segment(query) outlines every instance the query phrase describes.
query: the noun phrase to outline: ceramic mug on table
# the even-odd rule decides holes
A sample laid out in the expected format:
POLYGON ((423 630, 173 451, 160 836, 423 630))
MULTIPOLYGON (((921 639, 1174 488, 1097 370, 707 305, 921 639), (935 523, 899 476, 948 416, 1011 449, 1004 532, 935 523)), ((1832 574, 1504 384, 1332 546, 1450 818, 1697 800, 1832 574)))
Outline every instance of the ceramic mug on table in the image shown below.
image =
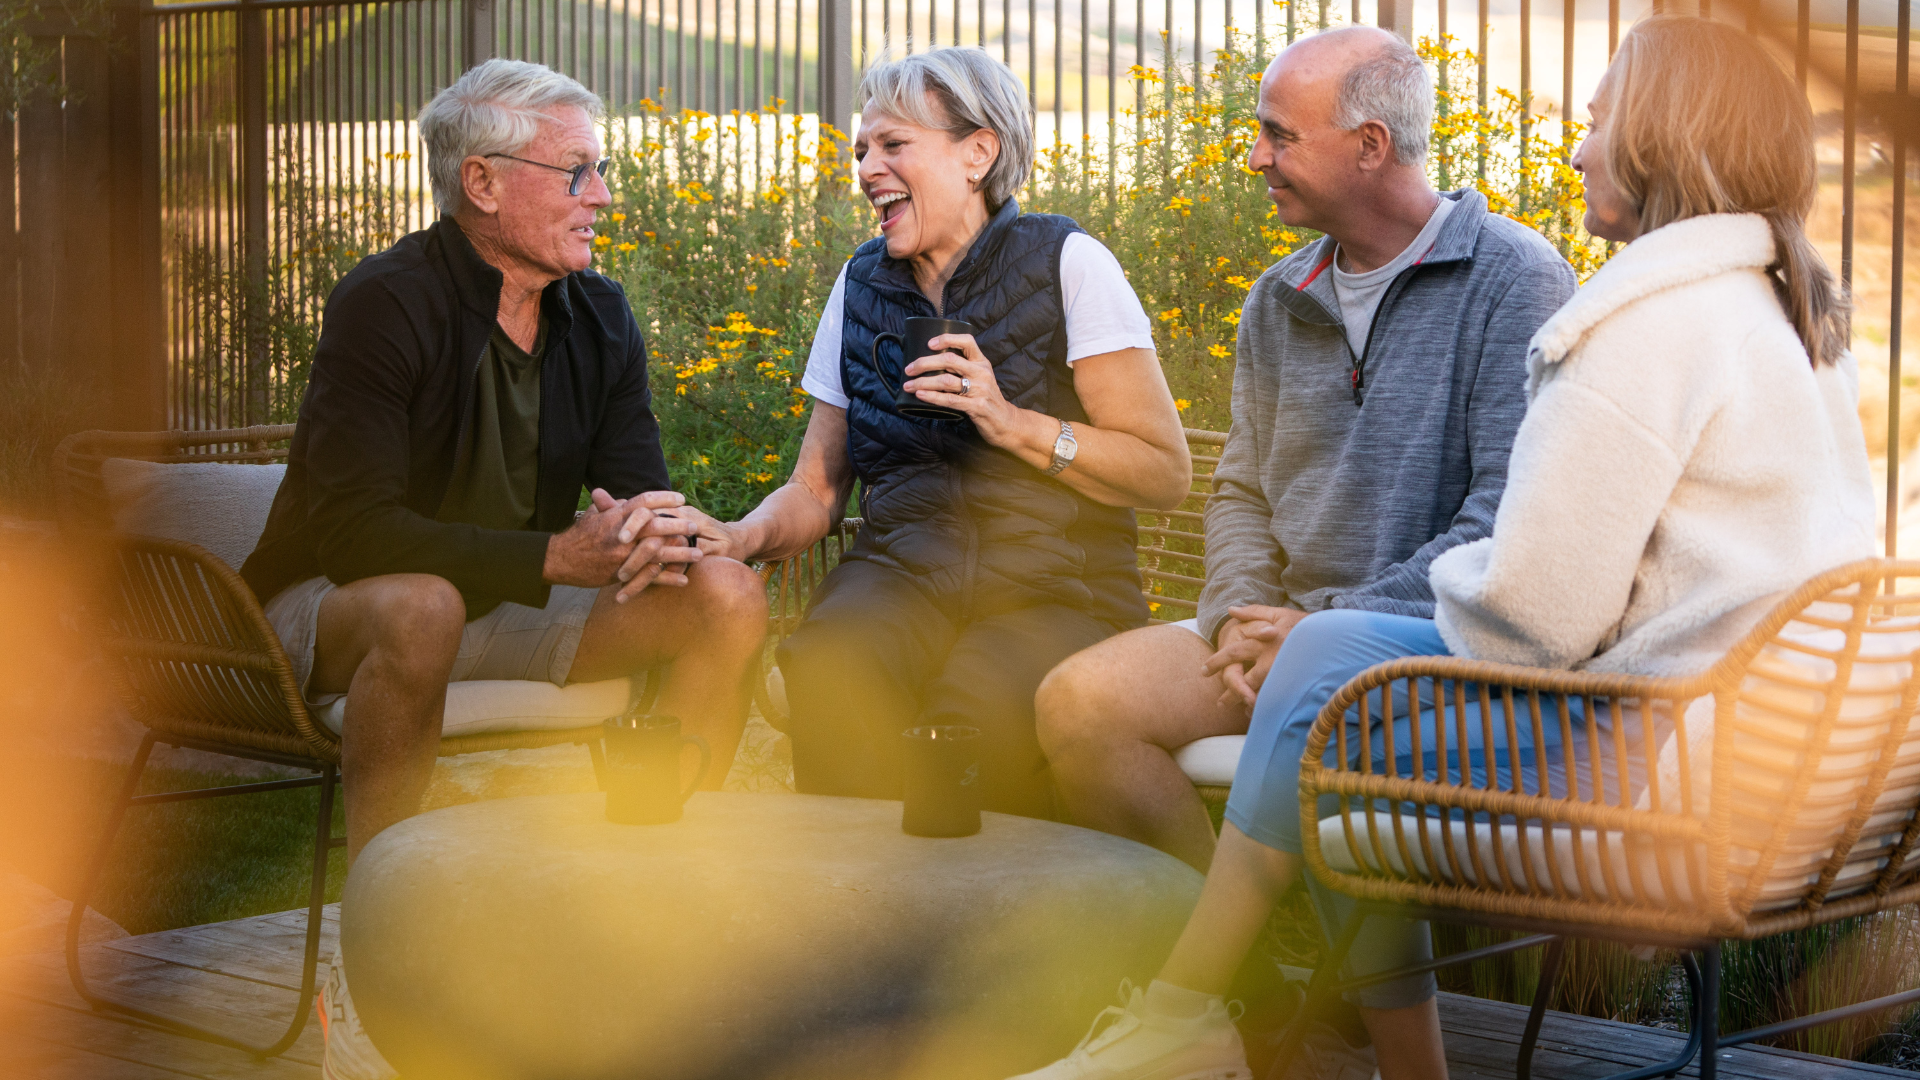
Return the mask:
POLYGON ((903 732, 905 751, 902 831, 911 835, 927 837, 959 837, 973 835, 981 830, 980 730, 956 724, 912 727, 903 732))
MULTIPOLYGON (((902 354, 902 369, 921 357, 935 355, 941 351, 932 349, 928 344, 932 338, 947 334, 975 334, 974 328, 966 322, 928 317, 913 317, 906 320, 904 333, 883 332, 874 337, 868 361, 886 389, 893 391, 895 410, 905 416, 939 420, 967 419, 966 414, 954 409, 929 403, 891 381, 879 357, 880 342, 890 340, 900 347, 902 354)), ((944 350, 959 355, 959 349, 944 350)))
POLYGON ((606 720, 603 731, 604 763, 606 787, 606 815, 609 821, 624 824, 661 824, 680 820, 684 802, 693 794, 712 762, 709 746, 697 736, 682 736, 679 718, 654 715, 629 715, 606 720), (689 744, 698 747, 701 763, 691 782, 683 790, 680 780, 682 749, 689 744))

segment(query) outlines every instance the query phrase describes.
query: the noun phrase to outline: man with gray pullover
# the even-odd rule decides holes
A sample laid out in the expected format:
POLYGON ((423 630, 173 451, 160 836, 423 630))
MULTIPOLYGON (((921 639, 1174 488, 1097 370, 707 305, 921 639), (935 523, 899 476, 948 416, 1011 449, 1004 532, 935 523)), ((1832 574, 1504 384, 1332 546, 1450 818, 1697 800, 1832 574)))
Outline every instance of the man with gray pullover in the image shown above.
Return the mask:
POLYGON ((1204 806, 1173 759, 1173 751, 1198 738, 1247 732, 1251 705, 1289 629, 1313 611, 1354 608, 1431 618, 1435 607, 1427 569, 1438 553, 1490 534, 1505 479, 1509 450, 1525 409, 1524 364, 1530 336, 1576 288, 1572 269, 1536 232, 1489 210, 1472 188, 1444 195, 1432 189, 1423 170, 1434 97, 1429 76, 1412 48, 1383 30, 1355 27, 1308 37, 1279 53, 1261 83, 1260 132, 1247 164, 1261 174, 1282 222, 1324 234, 1267 270, 1250 291, 1239 326, 1231 427, 1205 517, 1207 578, 1196 620, 1129 631, 1071 657, 1050 674, 1037 695, 1039 733, 1067 819, 1164 849, 1205 872, 1215 840, 1204 806))

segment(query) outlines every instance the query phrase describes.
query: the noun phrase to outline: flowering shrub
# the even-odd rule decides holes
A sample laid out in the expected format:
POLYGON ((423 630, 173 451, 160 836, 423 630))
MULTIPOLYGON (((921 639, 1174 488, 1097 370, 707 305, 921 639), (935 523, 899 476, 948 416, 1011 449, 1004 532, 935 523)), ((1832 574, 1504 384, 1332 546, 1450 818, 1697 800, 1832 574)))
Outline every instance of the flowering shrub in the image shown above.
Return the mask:
MULTIPOLYGON (((1104 147, 1057 145, 1043 150, 1026 206, 1072 216, 1114 251, 1153 321, 1157 349, 1187 426, 1220 430, 1227 428, 1236 331, 1247 290, 1267 267, 1318 236, 1280 223, 1258 175, 1245 167, 1257 129, 1258 81, 1269 57, 1252 55, 1248 36, 1234 31, 1211 65, 1200 71, 1177 62, 1131 70, 1146 100, 1141 110, 1125 110, 1126 152, 1120 157, 1121 176, 1108 169, 1104 147)), ((1522 102, 1515 94, 1497 90, 1487 116, 1476 109, 1473 53, 1451 50, 1452 38, 1443 43, 1423 38, 1419 52, 1436 74, 1436 115, 1430 143, 1429 174, 1442 191, 1471 183, 1487 196, 1491 208, 1536 228, 1570 258, 1583 280, 1606 258, 1605 248, 1579 228, 1584 208, 1581 178, 1565 163, 1572 150, 1531 131, 1520 155, 1522 102)))
MULTIPOLYGON (((849 137, 777 112, 778 99, 760 113, 711 114, 650 101, 609 128, 611 206, 599 219, 595 268, 621 282, 650 343, 654 400, 671 474, 690 500, 725 518, 744 514, 791 473, 810 404, 799 384, 814 328, 841 264, 877 228, 849 173, 849 137)), ((1151 317, 1158 353, 1187 426, 1220 429, 1228 426, 1235 334, 1246 292, 1268 266, 1316 236, 1281 223, 1246 161, 1256 132, 1257 81, 1266 61, 1237 31, 1203 69, 1164 56, 1161 66, 1132 69, 1142 104, 1122 115, 1113 162, 1094 140, 1042 147, 1022 207, 1069 215, 1114 251, 1151 317)), ((1421 55, 1446 78, 1437 80, 1430 172, 1442 189, 1472 182, 1494 207, 1543 232, 1586 276, 1606 258, 1606 248, 1580 229, 1582 187, 1565 160, 1570 147, 1531 131, 1521 154, 1521 100, 1498 90, 1485 116, 1475 107, 1471 53, 1453 51, 1451 40, 1421 42, 1421 55)), ((194 291, 213 338, 191 353, 217 356, 220 342, 243 339, 242 310, 268 311, 253 332, 267 336, 275 380, 234 389, 266 405, 250 414, 292 418, 323 297, 358 254, 390 244, 393 190, 374 192, 303 191, 308 237, 271 267, 272 288, 251 309, 238 281, 217 281, 213 262, 194 291)))
POLYGON ((615 202, 600 219, 596 268, 623 283, 649 342, 654 401, 671 475, 690 501, 726 518, 741 516, 790 474, 810 403, 799 385, 813 330, 841 264, 872 231, 868 210, 848 197, 844 134, 830 128, 810 139, 795 118, 771 113, 718 116, 690 110, 676 114, 649 100, 635 123, 620 132, 608 178, 615 202), (760 152, 772 143, 778 158, 760 152))

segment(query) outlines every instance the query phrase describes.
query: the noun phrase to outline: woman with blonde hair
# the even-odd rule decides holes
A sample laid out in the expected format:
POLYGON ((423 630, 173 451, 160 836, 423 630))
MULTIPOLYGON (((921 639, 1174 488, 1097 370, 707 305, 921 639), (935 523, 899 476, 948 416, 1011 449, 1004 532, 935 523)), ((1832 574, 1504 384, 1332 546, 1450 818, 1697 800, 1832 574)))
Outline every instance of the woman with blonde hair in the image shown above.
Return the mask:
MULTIPOLYGON (((1695 672, 1712 663, 1786 591, 1824 570, 1874 553, 1875 512, 1841 291, 1803 231, 1817 189, 1810 111, 1794 83, 1751 37, 1708 19, 1659 16, 1639 23, 1621 44, 1591 103, 1592 126, 1572 160, 1587 180, 1587 230, 1624 245, 1530 341, 1527 414, 1518 432, 1492 536, 1441 554, 1429 573, 1438 605, 1434 621, 1346 610, 1310 614, 1287 636, 1260 694, 1214 862, 1194 914, 1157 979, 1037 1079, 1242 1080, 1252 1075, 1222 996, 1275 903, 1299 875, 1302 823, 1297 781, 1305 740, 1323 704, 1355 673, 1404 656, 1449 655, 1541 667, 1664 676, 1695 672)), ((1388 982, 1390 1008, 1378 998, 1357 1000, 1384 1080, 1443 1078, 1447 1070, 1430 975, 1388 982)), ((1392 971, 1424 960, 1430 944, 1422 924, 1374 919, 1363 930, 1348 970, 1356 976, 1392 971)), ((1313 893, 1324 925, 1343 926, 1352 904, 1319 887, 1313 893)), ((1482 761, 1509 751, 1498 731, 1493 745, 1457 748, 1482 761)), ((1371 745, 1410 746, 1406 733, 1371 745)), ((1394 767, 1435 769, 1433 758, 1394 767)))

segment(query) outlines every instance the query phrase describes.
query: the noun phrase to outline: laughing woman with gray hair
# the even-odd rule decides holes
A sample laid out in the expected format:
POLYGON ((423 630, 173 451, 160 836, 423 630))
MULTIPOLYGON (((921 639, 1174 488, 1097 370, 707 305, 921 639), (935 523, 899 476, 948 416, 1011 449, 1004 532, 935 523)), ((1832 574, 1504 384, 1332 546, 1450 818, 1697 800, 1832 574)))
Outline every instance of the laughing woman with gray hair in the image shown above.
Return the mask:
POLYGON ((700 546, 710 553, 765 560, 803 551, 835 527, 859 479, 862 526, 850 551, 817 591, 806 619, 778 652, 791 708, 796 784, 805 793, 899 798, 902 730, 921 724, 979 728, 985 806, 1028 816, 1051 816, 1051 790, 1034 730, 1033 693, 1049 669, 1068 655, 1146 619, 1135 558, 1134 506, 1174 507, 1186 496, 1191 468, 1178 415, 1154 353, 1149 321, 1113 255, 1068 218, 1022 213, 1013 196, 1030 174, 1034 153, 1025 92, 1007 67, 978 48, 949 47, 874 67, 862 81, 857 176, 883 234, 858 248, 833 286, 802 380, 815 402, 795 474, 739 523, 707 525, 700 546))

